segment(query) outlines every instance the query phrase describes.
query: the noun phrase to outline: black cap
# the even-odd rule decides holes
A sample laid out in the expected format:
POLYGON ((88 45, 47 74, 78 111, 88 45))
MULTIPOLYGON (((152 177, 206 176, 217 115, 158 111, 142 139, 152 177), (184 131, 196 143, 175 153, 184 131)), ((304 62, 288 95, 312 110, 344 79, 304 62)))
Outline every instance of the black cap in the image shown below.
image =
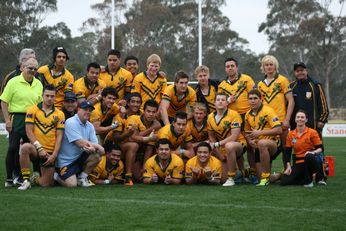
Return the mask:
POLYGON ((86 100, 82 102, 79 107, 83 109, 90 109, 94 110, 95 109, 91 103, 86 100))
POLYGON ((65 54, 66 56, 66 60, 69 60, 69 56, 68 56, 67 52, 64 47, 60 46, 58 46, 54 48, 53 51, 53 62, 55 62, 56 57, 59 52, 61 52, 65 54))
POLYGON ((294 65, 294 70, 295 70, 299 67, 301 67, 305 69, 307 68, 305 64, 306 63, 300 62, 296 63, 294 65))
POLYGON ((64 101, 73 100, 71 101, 76 101, 77 99, 76 95, 75 93, 71 91, 67 91, 66 93, 65 91, 64 97, 64 101))

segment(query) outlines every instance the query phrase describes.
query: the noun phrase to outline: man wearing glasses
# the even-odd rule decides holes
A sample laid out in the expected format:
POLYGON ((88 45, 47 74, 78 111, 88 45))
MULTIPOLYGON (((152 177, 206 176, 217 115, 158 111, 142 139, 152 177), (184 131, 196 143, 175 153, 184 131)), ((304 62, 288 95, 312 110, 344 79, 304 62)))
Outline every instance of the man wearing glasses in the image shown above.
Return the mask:
POLYGON ((6 129, 9 133, 9 145, 6 160, 6 166, 7 178, 5 183, 5 187, 13 187, 13 175, 19 175, 20 168, 19 163, 19 148, 21 139, 25 142, 29 142, 25 130, 25 116, 28 108, 42 101, 42 95, 43 87, 40 81, 34 77, 37 71, 38 63, 35 58, 30 58, 23 63, 22 64, 22 73, 8 82, 1 96, 0 96, 2 112, 6 123, 6 129))

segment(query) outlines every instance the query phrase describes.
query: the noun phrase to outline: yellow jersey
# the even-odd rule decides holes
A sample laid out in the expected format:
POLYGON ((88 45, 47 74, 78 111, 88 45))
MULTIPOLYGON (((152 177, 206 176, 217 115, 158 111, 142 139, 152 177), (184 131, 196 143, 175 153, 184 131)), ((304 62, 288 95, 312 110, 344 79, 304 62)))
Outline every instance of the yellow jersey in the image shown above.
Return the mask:
POLYGON ((103 103, 102 101, 97 103, 94 106, 95 109, 91 112, 90 119, 89 119, 91 123, 98 121, 100 121, 102 126, 107 126, 111 125, 112 122, 114 117, 118 112, 119 114, 119 107, 115 102, 112 107, 108 110, 105 109, 102 104, 103 103))
POLYGON ((176 89, 175 85, 169 85, 165 90, 162 97, 162 100, 166 100, 170 102, 168 109, 168 116, 172 118, 173 118, 178 111, 181 111, 186 112, 186 107, 188 104, 191 105, 195 102, 197 101, 196 94, 196 92, 189 86, 188 85, 187 90, 183 97, 184 98, 179 99, 177 95, 176 89))
POLYGON ((291 91, 288 80, 285 76, 277 74, 274 79, 269 85, 266 83, 266 79, 263 80, 258 83, 258 90, 261 92, 262 96, 262 100, 265 105, 268 105, 273 108, 277 115, 278 115, 280 122, 283 122, 285 118, 286 114, 286 100, 285 95, 291 91))
POLYGON ((172 146, 172 150, 176 150, 181 145, 192 141, 192 137, 190 131, 187 129, 185 130, 183 134, 178 135, 174 130, 174 129, 173 125, 169 124, 160 129, 158 133, 158 138, 161 139, 167 139, 171 142, 172 146))
POLYGON ((149 158, 146 162, 144 166, 145 171, 143 175, 144 178, 151 178, 154 173, 163 181, 167 175, 170 175, 172 178, 181 179, 183 178, 184 170, 184 163, 182 159, 178 156, 174 154, 171 154, 171 156, 166 167, 161 166, 161 164, 157 155, 155 155, 149 158))
POLYGON ((65 91, 72 91, 73 88, 74 78, 73 76, 65 67, 59 75, 53 75, 52 72, 53 67, 54 69, 54 64, 50 64, 52 65, 47 65, 43 66, 38 69, 38 73, 40 73, 45 84, 50 84, 54 85, 57 91, 56 92, 56 97, 55 102, 54 104, 56 108, 61 109, 63 105, 64 99, 64 95, 65 91))
POLYGON ((54 151, 56 140, 56 130, 61 129, 63 130, 65 125, 65 117, 63 112, 53 106, 53 111, 46 115, 45 111, 43 111, 42 107, 42 103, 33 106, 28 109, 26 116, 25 123, 33 124, 34 128, 33 132, 38 141, 40 142, 43 147, 48 153, 52 153, 54 151))
POLYGON ((207 120, 205 119, 201 128, 197 128, 195 123, 194 119, 192 119, 188 121, 187 126, 187 131, 188 129, 191 133, 193 139, 192 140, 193 144, 194 143, 205 141, 208 140, 207 120))
POLYGON ((86 99, 91 95, 96 94, 100 94, 102 90, 106 87, 106 83, 102 80, 100 79, 93 85, 95 86, 90 86, 88 81, 87 78, 88 77, 82 77, 75 81, 73 87, 73 91, 76 95, 78 100, 79 99, 86 99))
POLYGON ((254 88, 255 84, 252 78, 249 76, 245 74, 239 74, 238 79, 235 81, 231 82, 227 79, 223 80, 219 85, 218 88, 218 92, 222 92, 227 94, 228 96, 232 95, 236 97, 236 101, 230 104, 229 103, 229 108, 236 111, 240 114, 245 114, 249 109, 250 111, 250 106, 248 102, 248 92, 252 90, 254 88))
MULTIPOLYGON (((217 112, 216 111, 208 115, 207 123, 207 127, 208 131, 213 131, 217 139, 217 141, 219 141, 223 140, 228 137, 232 135, 231 130, 235 128, 241 128, 241 126, 242 120, 240 115, 236 111, 229 109, 227 109, 222 117, 219 122, 216 122, 215 116, 216 118, 217 112)), ((241 134, 240 133, 238 140, 240 142, 246 142, 245 137, 241 134)))
POLYGON ((165 77, 158 75, 153 81, 148 78, 146 72, 141 72, 143 73, 140 73, 134 78, 133 83, 133 87, 131 91, 132 92, 136 92, 140 93, 142 97, 142 103, 141 108, 142 112, 143 110, 144 105, 147 100, 152 99, 156 101, 158 103, 160 103, 163 93, 165 90, 167 86, 167 80, 165 77))
POLYGON ((100 74, 99 79, 100 79, 105 82, 105 83, 107 87, 112 87, 116 89, 118 93, 118 99, 115 101, 117 102, 122 99, 123 99, 125 94, 126 88, 131 88, 132 74, 124 68, 120 67, 119 68, 115 74, 116 75, 112 75, 109 71, 108 66, 106 66, 106 71, 101 73, 100 74))
MULTIPOLYGON (((198 160, 198 158, 199 157, 195 156, 194 157, 188 160, 185 167, 185 178, 192 178, 193 173, 192 172, 191 167, 197 167, 202 169, 202 170, 198 176, 197 180, 200 182, 204 183, 207 182, 207 178, 204 172, 204 168, 202 168, 198 160)), ((214 178, 221 179, 222 169, 222 165, 220 160, 213 156, 210 156, 210 158, 206 166, 207 167, 209 167, 213 173, 212 175, 214 178)))
POLYGON ((122 176, 124 169, 124 165, 122 161, 120 159, 119 162, 108 170, 106 165, 107 159, 106 155, 103 155, 99 163, 95 168, 90 175, 96 179, 100 179, 103 180, 108 179, 109 176, 114 176, 114 179, 118 180, 122 180, 123 179, 122 176))
MULTIPOLYGON (((281 124, 278 117, 276 113, 270 106, 261 104, 263 105, 258 109, 258 110, 256 114, 254 114, 252 110, 248 111, 245 116, 245 132, 253 130, 269 130, 275 127, 280 126, 281 126, 281 124)), ((260 136, 257 140, 266 139, 277 140, 281 138, 278 136, 260 136)))

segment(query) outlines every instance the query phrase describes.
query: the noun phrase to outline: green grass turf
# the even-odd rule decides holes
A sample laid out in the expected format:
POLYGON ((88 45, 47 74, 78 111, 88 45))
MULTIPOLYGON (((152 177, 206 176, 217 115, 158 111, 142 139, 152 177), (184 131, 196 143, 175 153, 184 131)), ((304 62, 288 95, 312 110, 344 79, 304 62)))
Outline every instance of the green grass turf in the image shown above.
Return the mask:
MULTIPOLYGON (((346 177, 346 152, 344 148, 345 138, 325 139, 326 154, 336 156, 335 171, 336 176, 328 178, 328 187, 318 186, 311 188, 305 188, 301 186, 282 187, 274 184, 261 188, 250 185, 240 185, 230 188, 226 188, 219 186, 190 186, 186 185, 172 186, 161 185, 149 186, 138 184, 131 188, 127 188, 121 185, 69 189, 60 187, 46 188, 35 187, 24 192, 18 190, 14 188, 5 188, 2 180, 0 188, 0 230, 147 230, 292 230, 344 230, 344 218, 346 214, 346 201, 344 181, 346 177)), ((2 136, 0 140, 0 179, 5 179, 4 159, 7 147, 7 140, 2 136)), ((281 167, 281 158, 274 163, 274 168, 277 172, 281 167)))

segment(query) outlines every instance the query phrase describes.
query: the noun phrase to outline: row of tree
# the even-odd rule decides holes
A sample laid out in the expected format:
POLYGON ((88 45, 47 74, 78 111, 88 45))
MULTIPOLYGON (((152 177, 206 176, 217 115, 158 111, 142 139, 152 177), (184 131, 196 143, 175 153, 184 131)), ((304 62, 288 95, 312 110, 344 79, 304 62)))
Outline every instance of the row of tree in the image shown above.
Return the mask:
MULTIPOLYGON (((260 25, 259 32, 263 32, 267 35, 271 45, 269 53, 277 57, 280 63, 280 72, 293 79, 292 64, 298 61, 303 61, 307 63, 311 74, 324 84, 328 100, 332 107, 346 107, 345 97, 346 77, 346 18, 343 12, 344 0, 338 0, 340 15, 333 15, 329 8, 337 0, 268 0, 269 11, 266 21, 260 25)), ((25 47, 30 47, 36 50, 41 65, 51 61, 51 51, 54 46, 63 45, 68 50, 70 58, 69 68, 76 77, 83 76, 86 65, 92 60, 104 64, 106 60, 106 54, 110 48, 111 16, 111 0, 106 0, 92 6, 97 16, 89 19, 83 24, 83 35, 79 37, 72 37, 69 27, 63 23, 50 26, 40 26, 48 13, 56 11, 56 0, 4 0, 0 12, 0 49, 3 53, 0 57, 0 71, 1 77, 13 68, 17 62, 17 57, 20 50, 25 47)), ((178 69, 183 69, 192 74, 194 69, 198 64, 198 47, 197 2, 193 0, 116 0, 117 23, 115 36, 116 46, 124 55, 131 54, 140 58, 141 69, 145 68, 146 58, 153 53, 159 54, 162 59, 162 67, 170 79, 178 69)), ((257 82, 264 76, 260 71, 260 60, 264 54, 257 55, 246 47, 247 40, 239 36, 237 32, 232 30, 232 26, 230 20, 222 14, 219 7, 225 4, 226 0, 203 0, 202 12, 203 16, 203 63, 211 68, 211 77, 217 79, 224 78, 223 60, 231 55, 239 60, 241 71, 250 74, 257 82)))

